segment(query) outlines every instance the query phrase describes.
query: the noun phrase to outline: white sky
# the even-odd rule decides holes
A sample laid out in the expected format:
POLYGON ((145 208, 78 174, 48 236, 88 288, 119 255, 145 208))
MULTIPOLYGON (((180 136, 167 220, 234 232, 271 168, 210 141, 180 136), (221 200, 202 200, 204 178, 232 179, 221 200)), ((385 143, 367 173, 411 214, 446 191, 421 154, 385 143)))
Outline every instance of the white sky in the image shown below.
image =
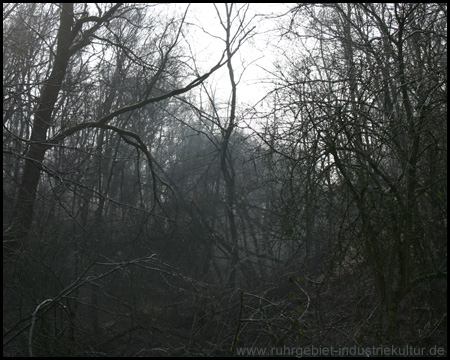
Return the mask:
MULTIPOLYGON (((275 44, 277 40, 273 31, 277 25, 277 21, 264 18, 263 15, 278 15, 286 12, 293 4, 267 3, 250 3, 247 17, 249 21, 252 17, 249 27, 256 26, 255 31, 256 35, 246 42, 232 60, 236 81, 242 75, 237 91, 238 97, 238 103, 252 105, 266 94, 266 86, 263 82, 268 75, 263 69, 273 69, 272 63, 276 60, 275 44)), ((209 70, 218 60, 224 48, 224 41, 225 33, 220 24, 214 5, 210 3, 190 4, 187 22, 194 25, 188 27, 189 31, 187 40, 196 56, 199 67, 204 71, 209 70)), ((216 85, 216 95, 225 102, 229 98, 230 92, 227 68, 224 67, 208 80, 209 84, 216 85)), ((216 5, 222 15, 225 11, 225 5, 221 3, 216 5)), ((175 4, 183 12, 187 5, 183 4, 175 4)), ((233 4, 235 9, 239 8, 244 4, 233 4)))

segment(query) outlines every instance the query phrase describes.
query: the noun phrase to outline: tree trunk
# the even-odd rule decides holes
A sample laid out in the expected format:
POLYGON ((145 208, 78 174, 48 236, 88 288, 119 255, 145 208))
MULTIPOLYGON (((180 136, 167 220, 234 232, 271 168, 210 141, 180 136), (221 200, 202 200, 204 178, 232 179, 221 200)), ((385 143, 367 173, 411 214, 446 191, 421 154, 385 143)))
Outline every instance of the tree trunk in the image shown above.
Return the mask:
POLYGON ((28 149, 25 155, 25 163, 23 176, 19 191, 18 199, 14 212, 13 219, 6 233, 5 240, 16 240, 25 239, 31 227, 33 211, 40 175, 40 171, 43 159, 46 151, 49 147, 45 145, 46 135, 48 129, 52 123, 52 114, 67 67, 69 58, 69 48, 72 40, 72 36, 71 32, 73 23, 73 3, 63 3, 61 6, 60 25, 57 36, 57 48, 56 55, 51 74, 48 80, 44 83, 42 91, 34 117, 33 128, 28 149))
POLYGON ((226 211, 230 232, 231 239, 230 240, 231 244, 230 265, 231 270, 229 283, 231 287, 235 287, 237 269, 239 258, 238 247, 237 230, 235 218, 235 209, 236 195, 234 171, 231 156, 229 153, 228 148, 231 136, 235 126, 236 100, 236 90, 237 88, 234 76, 234 72, 231 61, 232 56, 231 47, 231 7, 229 11, 226 4, 227 11, 226 42, 226 49, 228 61, 227 64, 228 71, 231 87, 231 100, 229 120, 228 126, 224 132, 223 140, 221 150, 220 165, 224 178, 226 186, 226 211))
POLYGON ((25 163, 23 176, 19 191, 18 199, 14 212, 13 219, 5 235, 4 240, 15 241, 24 240, 27 236, 31 226, 33 213, 33 209, 39 181, 41 168, 45 153, 49 146, 45 144, 47 131, 52 123, 52 114, 65 74, 70 56, 69 55, 69 50, 72 40, 73 10, 73 3, 61 3, 60 25, 57 36, 57 49, 52 71, 50 76, 44 84, 35 114, 29 147, 25 154, 25 163))

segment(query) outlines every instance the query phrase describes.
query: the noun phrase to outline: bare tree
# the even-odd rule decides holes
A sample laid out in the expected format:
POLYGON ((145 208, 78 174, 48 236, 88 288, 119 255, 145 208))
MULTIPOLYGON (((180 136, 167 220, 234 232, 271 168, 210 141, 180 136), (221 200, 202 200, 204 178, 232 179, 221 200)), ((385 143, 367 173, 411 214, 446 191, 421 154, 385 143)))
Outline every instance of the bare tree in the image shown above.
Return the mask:
MULTIPOLYGON (((152 168, 151 156, 138 134, 107 124, 110 120, 122 114, 139 109, 149 104, 161 101, 186 92, 199 85, 216 70, 224 65, 223 55, 217 64, 209 71, 191 81, 185 86, 155 97, 145 98, 138 102, 121 108, 106 114, 96 121, 88 121, 80 123, 63 130, 51 139, 47 138, 47 131, 52 123, 52 116, 54 107, 63 82, 69 61, 73 55, 87 46, 92 40, 95 34, 103 25, 118 16, 118 10, 122 4, 117 4, 104 12, 98 7, 98 16, 88 16, 84 13, 76 20, 72 4, 65 4, 61 9, 59 28, 57 36, 57 46, 50 76, 44 84, 34 119, 33 129, 30 139, 30 145, 25 155, 25 165, 24 174, 12 222, 5 234, 5 241, 14 241, 25 238, 30 228, 32 219, 34 203, 44 156, 47 150, 67 137, 85 128, 103 128, 119 133, 125 141, 135 146, 143 152, 147 158, 150 168, 152 168), (89 28, 83 29, 84 24, 92 24, 89 28)), ((163 71, 167 59, 163 56, 157 74, 163 71)), ((176 40, 169 48, 168 55, 177 42, 176 40)), ((154 178, 154 186, 156 186, 156 178, 154 178)), ((121 11, 128 12, 127 8, 121 11)), ((157 80, 157 76, 153 80, 157 80)))
MULTIPOLYGON (((348 267, 348 260, 361 276, 370 276, 378 302, 366 310, 369 317, 377 308, 379 329, 373 336, 388 342, 404 341, 412 324, 417 324, 418 316, 408 301, 420 303, 427 292, 421 285, 417 289, 420 296, 412 295, 416 280, 428 276, 445 277, 446 258, 443 254, 442 242, 426 230, 431 222, 437 224, 426 210, 428 201, 435 197, 430 184, 442 184, 447 175, 437 172, 432 175, 428 170, 429 159, 440 153, 445 163, 446 156, 437 149, 446 149, 446 141, 435 132, 439 127, 445 128, 446 104, 446 70, 441 66, 446 48, 445 11, 437 4, 353 5, 326 4, 321 6, 299 5, 292 10, 293 16, 283 35, 302 47, 302 54, 285 52, 286 63, 278 69, 280 87, 276 94, 274 115, 290 119, 285 122, 276 119, 273 124, 275 131, 260 133, 260 137, 272 152, 289 167, 284 181, 288 200, 280 199, 287 218, 293 217, 287 224, 288 234, 311 247, 322 241, 324 234, 328 239, 326 246, 328 266, 321 271, 332 277, 334 267, 348 267), (308 22, 303 30, 296 19, 308 22), (319 223, 321 229, 330 228, 328 233, 318 233, 319 223), (366 271, 358 267, 367 263, 366 271), (426 248, 427 257, 420 253, 426 248)), ((440 240, 445 237, 445 221, 442 217, 438 231, 440 240)), ((442 203, 434 209, 444 215, 446 206, 442 203)), ((441 323, 443 309, 438 305, 440 315, 435 316, 436 323, 441 323)), ((362 334, 364 322, 355 334, 362 334)), ((428 292, 427 304, 433 296, 428 292)))

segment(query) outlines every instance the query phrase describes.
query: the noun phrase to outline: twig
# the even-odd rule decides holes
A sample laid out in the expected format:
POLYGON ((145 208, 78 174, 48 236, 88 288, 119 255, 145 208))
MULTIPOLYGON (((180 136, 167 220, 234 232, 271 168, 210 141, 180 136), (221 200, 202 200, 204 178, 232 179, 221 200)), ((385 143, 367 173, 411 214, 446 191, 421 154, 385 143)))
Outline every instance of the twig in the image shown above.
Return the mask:
POLYGON ((235 334, 230 351, 230 355, 233 356, 233 354, 238 337, 241 323, 242 312, 243 308, 243 293, 241 289, 240 294, 240 306, 238 322, 235 334))
POLYGON ((28 346, 29 350, 29 356, 32 357, 33 357, 32 348, 32 343, 34 326, 35 326, 36 315, 40 308, 46 304, 50 302, 53 302, 53 299, 46 299, 48 300, 44 300, 41 304, 38 305, 32 315, 32 320, 30 329, 29 342, 28 346))

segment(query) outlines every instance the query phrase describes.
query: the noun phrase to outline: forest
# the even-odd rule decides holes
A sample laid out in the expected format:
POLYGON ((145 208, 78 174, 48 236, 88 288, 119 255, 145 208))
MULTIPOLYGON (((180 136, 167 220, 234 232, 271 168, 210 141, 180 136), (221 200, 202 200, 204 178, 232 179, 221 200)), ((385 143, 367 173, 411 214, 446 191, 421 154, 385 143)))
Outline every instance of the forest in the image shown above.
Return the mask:
POLYGON ((352 356, 447 356, 447 3, 199 4, 94 3, 3 3, 3 356, 74 356, 78 357, 143 356, 352 356))

